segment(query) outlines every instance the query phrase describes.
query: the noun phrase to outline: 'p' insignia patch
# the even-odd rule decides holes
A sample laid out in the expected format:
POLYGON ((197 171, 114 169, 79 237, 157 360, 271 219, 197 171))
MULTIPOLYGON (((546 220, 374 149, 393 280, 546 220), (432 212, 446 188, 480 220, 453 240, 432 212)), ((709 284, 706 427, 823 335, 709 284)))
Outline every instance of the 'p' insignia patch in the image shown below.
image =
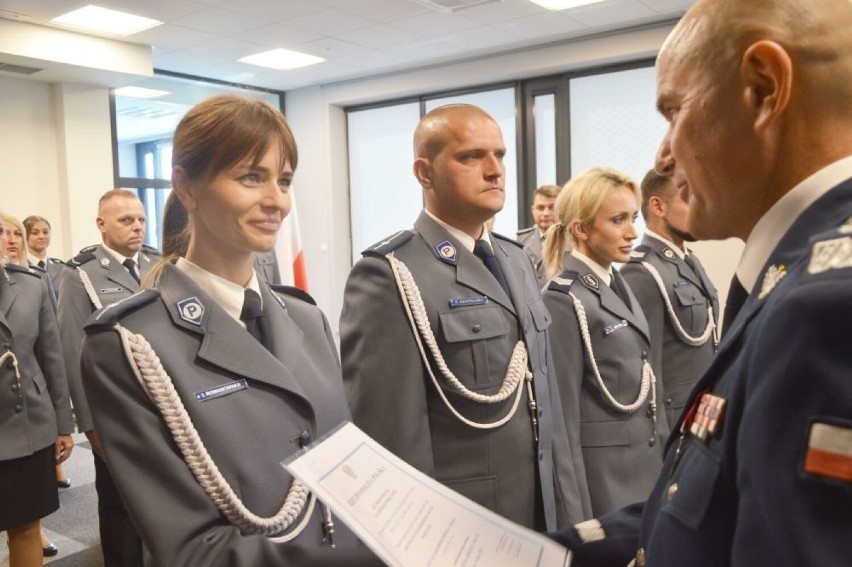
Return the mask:
POLYGON ((181 300, 177 304, 178 311, 180 318, 189 323, 200 326, 204 313, 204 308, 200 301, 196 297, 192 297, 181 300))
POLYGON ((457 256, 457 250, 455 246, 449 241, 445 240, 437 245, 435 249, 441 259, 451 264, 456 264, 457 256))
POLYGON ((805 472, 823 478, 852 484, 852 422, 844 425, 814 421, 811 425, 808 438, 808 444, 803 466, 805 472))

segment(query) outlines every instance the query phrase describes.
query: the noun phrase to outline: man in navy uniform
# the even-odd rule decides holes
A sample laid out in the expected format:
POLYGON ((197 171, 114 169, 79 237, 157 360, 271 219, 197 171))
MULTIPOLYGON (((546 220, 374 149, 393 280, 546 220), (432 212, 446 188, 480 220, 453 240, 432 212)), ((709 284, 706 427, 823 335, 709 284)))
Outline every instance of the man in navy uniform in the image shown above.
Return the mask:
POLYGON ((719 309, 717 292, 696 255, 684 244, 695 240, 686 228, 688 205, 677 190, 671 177, 659 175, 651 169, 645 176, 641 183, 642 213, 647 227, 642 242, 631 255, 631 259, 620 271, 639 301, 648 323, 651 337, 651 362, 664 386, 662 399, 668 423, 673 424, 681 412, 688 396, 694 385, 708 367, 718 342, 717 322, 719 309))
POLYGON ((484 229, 484 223, 504 206, 504 144, 500 128, 491 116, 475 106, 458 104, 439 107, 426 115, 416 127, 414 173, 423 189, 426 207, 411 230, 403 230, 366 250, 347 280, 340 324, 343 377, 355 424, 405 461, 472 500, 528 528, 551 529, 590 517, 590 505, 578 459, 579 447, 569 447, 554 377, 548 330, 550 322, 531 263, 518 243, 484 229))
POLYGON ((99 200, 97 222, 102 238, 102 244, 85 248, 69 262, 62 275, 59 293, 58 318, 60 334, 78 430, 85 433, 91 444, 95 463, 101 545, 106 567, 142 565, 142 551, 141 542, 132 524, 105 463, 83 388, 80 367, 80 355, 86 320, 95 310, 128 297, 139 290, 141 281, 160 256, 156 251, 143 245, 145 234, 145 213, 143 205, 134 192, 115 188, 105 193, 99 200))
POLYGON ((528 253, 534 264, 539 280, 543 284, 546 279, 546 272, 543 261, 543 244, 546 232, 556 220, 554 209, 555 201, 561 187, 557 185, 549 184, 538 187, 534 193, 534 199, 531 208, 534 226, 517 231, 517 239, 528 253))
POLYGON ((847 565, 852 555, 852 325, 852 36, 852 3, 848 0, 698 0, 674 29, 657 59, 658 107, 670 125, 657 155, 656 171, 671 175, 689 205, 688 230, 699 239, 741 238, 747 242, 729 295, 745 301, 730 319, 714 360, 694 389, 668 443, 664 469, 648 500, 558 534, 556 538, 575 550, 577 565, 638 565, 703 567, 729 565, 847 565))

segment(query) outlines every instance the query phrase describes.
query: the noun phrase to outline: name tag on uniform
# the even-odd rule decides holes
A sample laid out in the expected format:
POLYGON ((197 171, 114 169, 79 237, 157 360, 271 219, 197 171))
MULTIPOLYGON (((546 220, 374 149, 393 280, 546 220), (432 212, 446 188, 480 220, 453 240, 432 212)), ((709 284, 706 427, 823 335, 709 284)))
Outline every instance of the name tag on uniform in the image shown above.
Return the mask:
POLYGON ((117 293, 123 291, 123 287, 115 287, 111 288, 101 288, 99 291, 100 294, 106 294, 117 293))
POLYGON ((692 285, 690 284, 692 283, 687 280, 681 280, 674 282, 673 287, 675 288, 684 287, 682 286, 692 285))
POLYGON ((483 305, 488 303, 488 298, 484 296, 477 296, 473 297, 451 298, 449 301, 450 307, 463 307, 468 306, 483 305))
POLYGON ((222 397, 238 391, 244 390, 248 388, 247 380, 243 379, 206 390, 194 393, 196 400, 200 402, 203 402, 222 397))
POLYGON ((609 326, 604 329, 604 335, 608 335, 617 330, 625 327, 629 324, 624 319, 619 322, 609 326))

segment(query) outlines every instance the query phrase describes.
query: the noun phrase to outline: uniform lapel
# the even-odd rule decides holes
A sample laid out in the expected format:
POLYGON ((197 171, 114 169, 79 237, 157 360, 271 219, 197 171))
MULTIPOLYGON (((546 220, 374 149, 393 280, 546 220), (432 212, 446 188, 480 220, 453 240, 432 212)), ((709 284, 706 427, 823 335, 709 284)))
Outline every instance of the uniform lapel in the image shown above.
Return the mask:
MULTIPOLYGON (((175 267, 167 266, 162 275, 162 283, 160 287, 163 299, 175 325, 199 335, 200 342, 197 354, 198 358, 234 374, 278 388, 284 389, 306 399, 305 395, 289 368, 278 359, 277 355, 291 357, 286 359, 291 366, 299 356, 298 347, 301 343, 301 332, 290 321, 288 325, 275 322, 276 316, 270 317, 270 325, 273 336, 274 355, 268 351, 223 309, 175 267), (203 306, 203 314, 196 323, 185 319, 181 315, 181 304, 194 298, 203 306), (296 347, 284 343, 292 339, 296 347)), ((279 307, 267 292, 264 296, 264 312, 268 314, 271 308, 279 307)))
POLYGON ((11 274, 4 268, 2 271, 2 281, 0 284, 2 291, 0 294, 0 313, 5 317, 9 312, 17 296, 14 286, 16 282, 14 276, 11 274))
POLYGON ((494 252, 505 278, 509 288, 513 305, 522 308, 527 304, 526 290, 523 280, 523 272, 516 267, 511 265, 509 257, 502 243, 492 235, 491 240, 494 248, 494 252))
MULTIPOLYGON (((504 307, 514 314, 516 312, 511 300, 494 277, 480 260, 465 248, 442 227, 423 211, 415 223, 415 227, 432 252, 441 261, 454 266, 456 273, 456 280, 459 284, 472 289, 504 307), (455 249, 455 255, 452 260, 442 257, 439 251, 445 242, 449 242, 455 249)), ((504 271, 504 275, 508 280, 511 269, 504 271)), ((420 286, 425 282, 418 282, 420 286)))
POLYGON ((96 260, 105 277, 109 280, 119 285, 132 292, 138 291, 139 285, 122 264, 113 256, 100 245, 95 252, 96 260))
POLYGON ((272 340, 272 352, 275 358, 292 372, 297 362, 302 355, 302 344, 304 335, 301 329, 293 322, 288 313, 285 305, 278 295, 271 291, 266 283, 261 282, 261 291, 265 314, 269 323, 272 340))

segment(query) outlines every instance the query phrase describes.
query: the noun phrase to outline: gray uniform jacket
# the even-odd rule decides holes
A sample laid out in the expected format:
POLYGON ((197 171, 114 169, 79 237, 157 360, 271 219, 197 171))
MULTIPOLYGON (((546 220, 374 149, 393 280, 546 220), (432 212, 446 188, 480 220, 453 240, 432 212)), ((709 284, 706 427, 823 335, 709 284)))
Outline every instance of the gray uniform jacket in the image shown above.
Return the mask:
POLYGON ((255 254, 255 269, 262 279, 271 284, 280 284, 282 283, 277 256, 274 250, 273 251, 258 253, 255 254))
POLYGON ((61 275, 67 265, 60 260, 55 258, 47 257, 45 260, 45 269, 40 268, 37 264, 29 263, 29 267, 39 271, 43 274, 46 273, 48 277, 45 278, 50 290, 52 293, 52 300, 55 307, 58 296, 58 291, 61 280, 61 275))
POLYGON ((10 351, 18 361, 19 383, 16 377, 13 360, 9 356, 0 367, 0 460, 9 460, 24 457, 55 443, 58 434, 70 434, 73 430, 67 382, 59 341, 55 313, 50 301, 48 288, 36 272, 24 267, 10 265, 2 269, 0 280, 0 356, 10 351))
MULTIPOLYGON (((413 466, 474 501, 524 526, 545 530, 589 516, 590 508, 577 471, 580 465, 579 450, 572 452, 561 416, 559 397, 553 377, 549 339, 550 315, 544 307, 530 260, 516 242, 492 233, 495 254, 512 293, 509 298, 483 263, 424 212, 417 220, 413 231, 403 231, 369 250, 354 267, 347 281, 340 325, 344 382, 355 423, 379 442, 413 466), (501 427, 488 430, 476 429, 455 418, 443 403, 423 364, 385 253, 391 252, 408 267, 419 287, 433 334, 450 370, 468 388, 482 394, 495 394, 502 384, 512 351, 519 339, 526 343, 534 375, 539 440, 536 444, 525 392, 515 416, 501 427)), ((463 399, 435 369, 441 388, 464 417, 477 422, 493 422, 508 414, 512 399, 488 407, 463 399)))
MULTIPOLYGON (((69 261, 62 275, 59 294, 58 317, 60 335, 72 401, 79 431, 84 432, 93 430, 93 423, 83 388, 80 372, 80 348, 84 335, 83 329, 86 321, 96 309, 85 289, 78 269, 85 271, 91 281, 102 306, 108 305, 128 297, 139 290, 140 286, 121 263, 100 245, 86 247, 73 259, 69 261)), ((138 254, 141 279, 145 277, 152 266, 159 260, 159 256, 147 248, 138 254)))
POLYGON ((537 226, 524 229, 517 231, 517 241, 521 243, 533 262, 540 283, 543 285, 546 280, 546 267, 543 261, 543 240, 540 235, 537 226))
POLYGON ((268 351, 177 267, 167 265, 154 289, 147 289, 94 315, 87 324, 82 356, 84 384, 107 462, 131 517, 156 564, 163 567, 229 565, 240 566, 381 565, 365 551, 355 551, 356 539, 340 520, 335 525, 336 550, 322 545, 321 506, 316 506, 306 529, 290 543, 278 543, 259 535, 244 535, 226 520, 186 465, 159 411, 134 376, 114 326, 116 322, 147 339, 168 374, 201 439, 222 475, 249 510, 262 517, 272 517, 281 507, 292 479, 278 463, 349 418, 341 380, 339 363, 327 321, 318 308, 304 300, 275 292, 262 282, 261 293, 273 347, 268 351))
MULTIPOLYGON (((566 270, 552 280, 543 294, 544 302, 553 317, 552 338, 556 372, 568 432, 579 436, 593 512, 597 516, 646 497, 654 485, 662 464, 662 448, 658 433, 668 431, 665 413, 658 410, 656 425, 650 417, 651 392, 639 409, 629 413, 616 410, 600 388, 582 339, 578 320, 570 293, 577 297, 584 308, 596 363, 605 386, 619 403, 630 406, 640 393, 643 361, 649 355, 650 343, 647 323, 638 302, 626 286, 632 307, 632 312, 611 288, 602 282, 583 261, 569 255, 565 259, 566 270)), ((657 379, 657 400, 664 394, 657 379)))
POLYGON ((662 399, 669 425, 674 423, 679 415, 692 388, 710 364, 715 351, 713 333, 703 345, 695 346, 686 343, 676 329, 664 302, 659 287, 643 263, 647 262, 659 273, 674 314, 685 332, 692 337, 700 337, 708 325, 708 307, 712 308, 714 322, 718 320, 719 307, 717 292, 696 256, 691 256, 697 270, 692 270, 667 244, 656 238, 645 236, 642 245, 636 248, 629 262, 621 269, 621 273, 640 303, 648 322, 651 340, 651 354, 653 365, 663 384, 665 395, 662 399))

